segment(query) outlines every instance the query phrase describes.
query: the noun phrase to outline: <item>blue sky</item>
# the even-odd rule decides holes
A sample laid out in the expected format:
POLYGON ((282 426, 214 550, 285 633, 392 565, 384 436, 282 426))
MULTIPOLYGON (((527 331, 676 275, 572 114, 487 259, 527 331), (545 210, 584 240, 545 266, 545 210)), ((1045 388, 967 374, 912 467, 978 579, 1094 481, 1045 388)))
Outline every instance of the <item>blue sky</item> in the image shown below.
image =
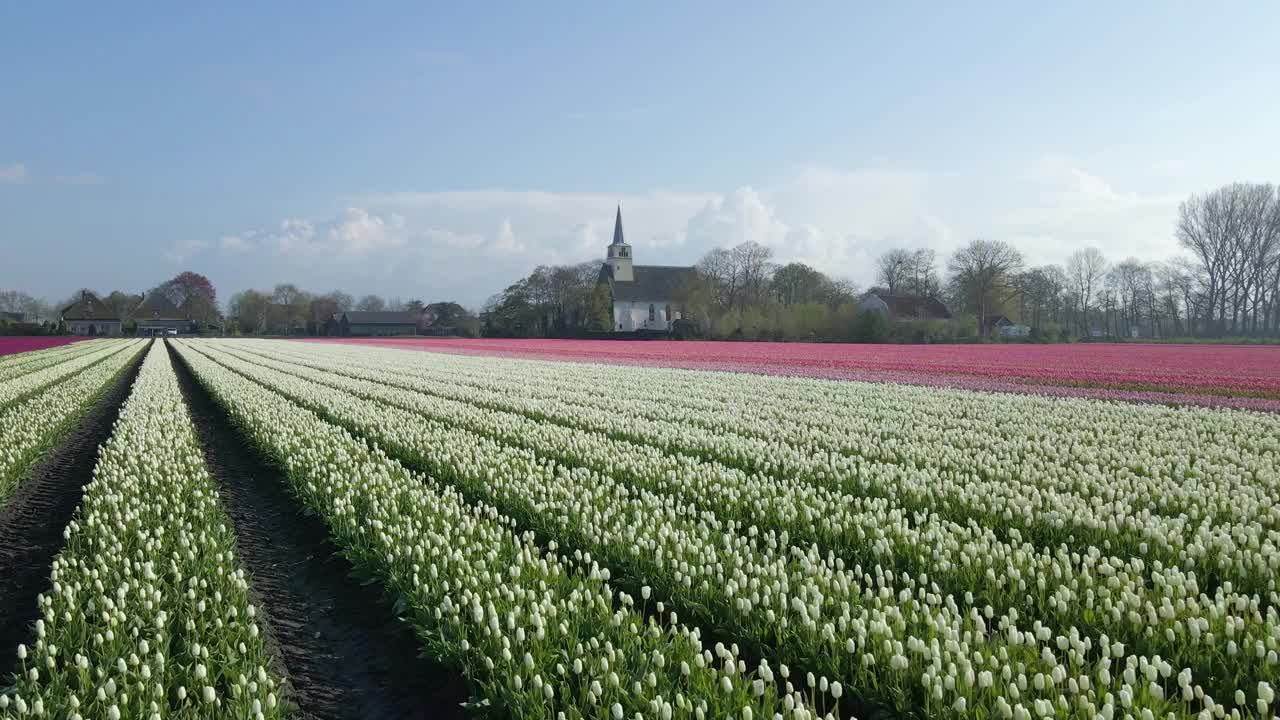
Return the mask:
POLYGON ((912 3, 480 4, 132 4, 7 4, 0 12, 0 285, 58 299, 81 287, 141 291, 186 268, 208 273, 223 295, 288 280, 310 289, 462 301, 473 306, 538 265, 601 256, 618 201, 639 263, 690 263, 711 247, 752 239, 772 245, 779 259, 799 259, 867 285, 874 256, 893 245, 934 247, 944 254, 975 235, 1010 240, 1034 262, 1059 261, 1078 246, 1098 245, 1111 257, 1163 258, 1177 250, 1171 233, 1178 201, 1232 180, 1280 181, 1279 3, 1122 3, 912 3))

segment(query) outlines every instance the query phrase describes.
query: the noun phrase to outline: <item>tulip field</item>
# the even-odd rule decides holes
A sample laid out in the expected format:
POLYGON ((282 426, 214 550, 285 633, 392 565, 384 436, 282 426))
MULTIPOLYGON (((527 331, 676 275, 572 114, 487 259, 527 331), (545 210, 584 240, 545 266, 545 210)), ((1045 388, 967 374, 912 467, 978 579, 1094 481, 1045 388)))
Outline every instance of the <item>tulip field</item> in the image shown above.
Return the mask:
MULTIPOLYGON (((365 616, 394 620, 437 684, 457 690, 412 717, 669 718, 1272 718, 1280 705, 1280 414, 1223 403, 1166 402, 1166 395, 1270 400, 1280 387, 1271 356, 1247 374, 1200 356, 1201 376, 1162 353, 1151 364, 1152 382, 1114 398, 957 387, 955 382, 874 382, 771 372, 719 359, 719 369, 674 367, 684 360, 476 353, 447 341, 318 342, 184 339, 164 341, 98 340, 0 357, 0 504, 27 502, 53 451, 112 386, 129 389, 45 567, 48 583, 33 592, 0 687, 0 718, 185 718, 406 717, 369 701, 378 694, 409 694, 420 679, 370 678, 368 655, 399 652, 386 645, 343 655, 330 640, 345 621, 358 639, 365 616), (341 562, 337 583, 376 591, 364 608, 336 619, 291 615, 278 583, 281 562, 263 563, 257 543, 300 544, 291 564, 315 575, 328 555, 341 562), (259 501, 236 488, 270 482, 293 517, 323 536, 246 529, 259 501), (233 470, 209 450, 209 411, 232 433, 225 442, 256 464, 233 470), (311 688, 304 663, 329 663, 349 687, 311 688)), ((1064 361, 1042 371, 1060 387, 1089 374, 1064 361)), ((945 361, 928 349, 910 373, 946 376, 945 361)), ((994 372, 996 356, 971 356, 965 376, 994 372)), ((616 353, 661 354, 659 343, 616 343, 616 353)), ((1033 357, 1016 353, 998 361, 1029 375, 1033 357)), ((897 350, 876 357, 883 373, 897 350)))
POLYGON ((879 382, 1113 400, 1280 411, 1280 349, 1270 346, 1075 343, 1071 344, 888 345, 743 342, 646 341, 430 338, 347 338, 337 342, 470 355, 670 367, 879 382))

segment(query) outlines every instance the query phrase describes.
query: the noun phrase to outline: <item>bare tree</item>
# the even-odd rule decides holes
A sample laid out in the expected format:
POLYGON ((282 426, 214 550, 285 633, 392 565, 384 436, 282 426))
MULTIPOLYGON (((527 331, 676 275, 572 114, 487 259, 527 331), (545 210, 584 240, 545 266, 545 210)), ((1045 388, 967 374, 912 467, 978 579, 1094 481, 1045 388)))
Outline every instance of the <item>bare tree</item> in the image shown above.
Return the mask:
POLYGON ((733 252, 722 248, 715 248, 707 253, 696 266, 698 273, 708 284, 712 301, 717 308, 724 309, 732 306, 736 301, 739 279, 733 252))
POLYGON ((1242 195, 1234 184, 1203 195, 1194 195, 1180 205, 1176 233, 1180 243, 1194 254, 1204 273, 1205 284, 1204 323, 1211 333, 1221 333, 1224 329, 1221 321, 1227 293, 1225 285, 1233 264, 1233 253, 1236 248, 1242 219, 1242 195))
POLYGON ((773 251, 768 247, 753 241, 748 241, 733 247, 734 264, 741 279, 741 291, 738 296, 739 311, 749 304, 759 304, 767 295, 769 280, 773 271, 772 259, 773 251))
POLYGON ((357 311, 378 312, 385 310, 386 302, 379 296, 372 294, 361 297, 354 307, 357 311))
POLYGON ((886 288, 889 294, 897 294, 912 275, 913 267, 913 253, 907 249, 894 248, 880 255, 876 262, 876 283, 886 288))
POLYGON ((1008 297, 1010 276, 1022 267, 1022 256, 1013 246, 1003 241, 976 239, 955 252, 948 263, 954 293, 966 308, 978 313, 978 334, 985 334, 987 317, 990 311, 998 306, 1008 297))
POLYGON ((912 252, 909 264, 908 290, 913 294, 931 297, 935 297, 941 293, 941 283, 937 271, 937 253, 933 249, 921 248, 912 252))
POLYGON ((272 302, 279 307, 283 314, 284 328, 284 334, 291 334, 301 316, 298 310, 298 300, 303 293, 297 286, 290 283, 284 283, 274 286, 271 296, 272 302))
POLYGON ((1107 262, 1101 251, 1093 247, 1074 252, 1067 260, 1065 271, 1079 305, 1079 314, 1080 330, 1082 334, 1087 334, 1089 330, 1088 312, 1094 295, 1107 271, 1107 262))

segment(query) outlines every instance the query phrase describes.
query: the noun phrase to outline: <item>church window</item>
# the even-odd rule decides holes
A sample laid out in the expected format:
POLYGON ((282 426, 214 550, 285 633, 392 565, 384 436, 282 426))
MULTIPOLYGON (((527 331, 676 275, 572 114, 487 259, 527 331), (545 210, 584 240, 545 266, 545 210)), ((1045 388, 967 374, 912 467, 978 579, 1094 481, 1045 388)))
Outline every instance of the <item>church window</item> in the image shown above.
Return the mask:
POLYGON ((667 304, 664 310, 664 320, 670 323, 671 319, 671 305, 667 304))
POLYGON ((649 306, 649 321, 656 321, 656 310, 655 305, 651 303, 649 306))

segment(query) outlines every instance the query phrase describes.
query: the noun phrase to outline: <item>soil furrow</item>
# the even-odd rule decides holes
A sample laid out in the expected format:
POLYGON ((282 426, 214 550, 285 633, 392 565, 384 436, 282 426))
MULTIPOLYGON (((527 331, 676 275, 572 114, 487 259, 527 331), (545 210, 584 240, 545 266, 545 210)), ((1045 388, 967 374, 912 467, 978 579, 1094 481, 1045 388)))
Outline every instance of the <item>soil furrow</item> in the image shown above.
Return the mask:
POLYGON ((221 503, 234 524, 239 558, 251 576, 251 592, 262 625, 283 666, 278 668, 288 681, 290 702, 297 706, 295 717, 320 719, 355 718, 369 719, 462 718, 468 690, 460 674, 421 657, 421 646, 407 624, 400 622, 375 585, 363 585, 352 576, 352 565, 328 542, 325 528, 317 518, 302 513, 287 491, 286 479, 248 444, 171 347, 170 351, 210 472, 218 483, 221 503))
POLYGON ((37 596, 48 589, 52 561, 64 544, 63 532, 80 504, 86 486, 92 479, 100 446, 109 439, 115 422, 136 376, 145 352, 140 352, 119 376, 113 385, 63 438, 28 470, 26 478, 0 510, 0 680, 7 679, 17 668, 16 645, 33 640, 32 625, 39 616, 37 596))

